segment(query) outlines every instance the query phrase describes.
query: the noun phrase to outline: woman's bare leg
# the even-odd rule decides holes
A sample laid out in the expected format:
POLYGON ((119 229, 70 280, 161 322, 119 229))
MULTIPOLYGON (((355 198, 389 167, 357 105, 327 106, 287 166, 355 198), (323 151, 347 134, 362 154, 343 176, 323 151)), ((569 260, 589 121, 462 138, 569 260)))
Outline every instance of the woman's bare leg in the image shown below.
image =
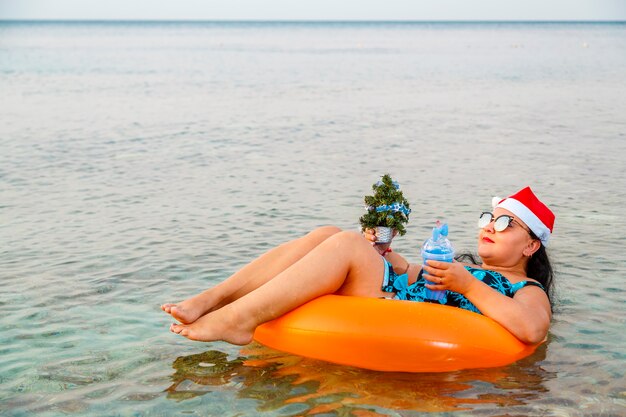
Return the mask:
POLYGON ((272 249, 247 265, 227 279, 221 283, 191 298, 176 304, 165 304, 160 307, 166 312, 182 323, 189 324, 208 312, 218 309, 250 292, 267 282, 292 265, 329 237, 341 231, 340 229, 332 226, 327 226, 315 229, 303 237, 280 245, 272 249))
POLYGON ((305 256, 272 279, 254 290, 218 310, 208 313, 189 325, 172 324, 171 330, 190 339, 205 341, 222 340, 235 344, 248 344, 252 339, 254 330, 258 325, 277 317, 319 296, 334 293, 350 295, 377 297, 382 296, 381 285, 384 269, 383 259, 367 240, 357 233, 349 232, 340 232, 322 242, 305 256))

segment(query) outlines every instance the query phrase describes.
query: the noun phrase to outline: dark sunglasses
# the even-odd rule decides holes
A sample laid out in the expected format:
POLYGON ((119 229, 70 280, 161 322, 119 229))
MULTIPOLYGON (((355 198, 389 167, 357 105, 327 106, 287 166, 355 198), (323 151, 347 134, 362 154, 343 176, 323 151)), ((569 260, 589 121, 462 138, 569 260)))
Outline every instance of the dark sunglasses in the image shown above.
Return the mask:
POLYGON ((478 228, 484 228, 493 221, 494 223, 494 230, 498 232, 503 232, 506 228, 511 227, 512 223, 516 223, 526 231, 530 233, 529 231, 518 222, 516 221, 514 217, 507 215, 501 215, 494 219, 493 213, 489 212, 482 212, 479 218, 478 223, 478 228))

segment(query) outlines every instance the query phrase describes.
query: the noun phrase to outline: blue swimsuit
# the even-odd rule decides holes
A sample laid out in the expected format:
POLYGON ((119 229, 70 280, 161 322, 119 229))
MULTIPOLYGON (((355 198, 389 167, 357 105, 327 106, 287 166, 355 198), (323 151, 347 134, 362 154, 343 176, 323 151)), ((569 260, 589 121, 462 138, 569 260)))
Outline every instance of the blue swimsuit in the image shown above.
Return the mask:
MULTIPOLYGON (((447 291, 445 296, 440 301, 427 299, 425 296, 426 286, 425 288, 426 281, 423 277, 423 268, 420 272, 415 283, 408 285, 408 276, 406 273, 401 275, 395 273, 392 266, 387 260, 383 258, 385 265, 385 273, 382 287, 382 291, 395 293, 394 299, 403 300, 438 303, 456 307, 482 314, 467 298, 460 294, 452 291, 447 291)), ((513 285, 508 279, 498 272, 465 266, 465 269, 469 271, 473 276, 497 291, 509 297, 513 297, 518 290, 526 286, 536 286, 545 291, 542 285, 533 281, 521 281, 513 285)))

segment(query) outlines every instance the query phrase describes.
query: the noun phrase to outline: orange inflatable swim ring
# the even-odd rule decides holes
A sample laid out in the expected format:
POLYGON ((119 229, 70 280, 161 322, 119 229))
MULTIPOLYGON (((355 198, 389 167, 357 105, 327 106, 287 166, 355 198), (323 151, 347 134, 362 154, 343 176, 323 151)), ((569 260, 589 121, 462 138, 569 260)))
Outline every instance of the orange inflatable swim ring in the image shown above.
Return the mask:
POLYGON ((344 365, 382 371, 421 372, 441 372, 472 368, 496 367, 509 364, 531 354, 538 345, 526 345, 497 323, 488 317, 458 308, 429 303, 333 295, 326 295, 311 301, 284 315, 258 327, 254 335, 255 340, 269 347, 285 352, 344 365))

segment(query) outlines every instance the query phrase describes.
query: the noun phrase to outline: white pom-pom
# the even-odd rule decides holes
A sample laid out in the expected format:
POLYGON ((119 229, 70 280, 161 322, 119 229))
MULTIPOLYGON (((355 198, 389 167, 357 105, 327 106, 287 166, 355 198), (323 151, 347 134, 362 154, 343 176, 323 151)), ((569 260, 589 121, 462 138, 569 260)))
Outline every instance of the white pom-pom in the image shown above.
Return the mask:
POLYGON ((492 198, 492 208, 495 208, 503 199, 501 197, 497 197, 497 196, 492 198))

